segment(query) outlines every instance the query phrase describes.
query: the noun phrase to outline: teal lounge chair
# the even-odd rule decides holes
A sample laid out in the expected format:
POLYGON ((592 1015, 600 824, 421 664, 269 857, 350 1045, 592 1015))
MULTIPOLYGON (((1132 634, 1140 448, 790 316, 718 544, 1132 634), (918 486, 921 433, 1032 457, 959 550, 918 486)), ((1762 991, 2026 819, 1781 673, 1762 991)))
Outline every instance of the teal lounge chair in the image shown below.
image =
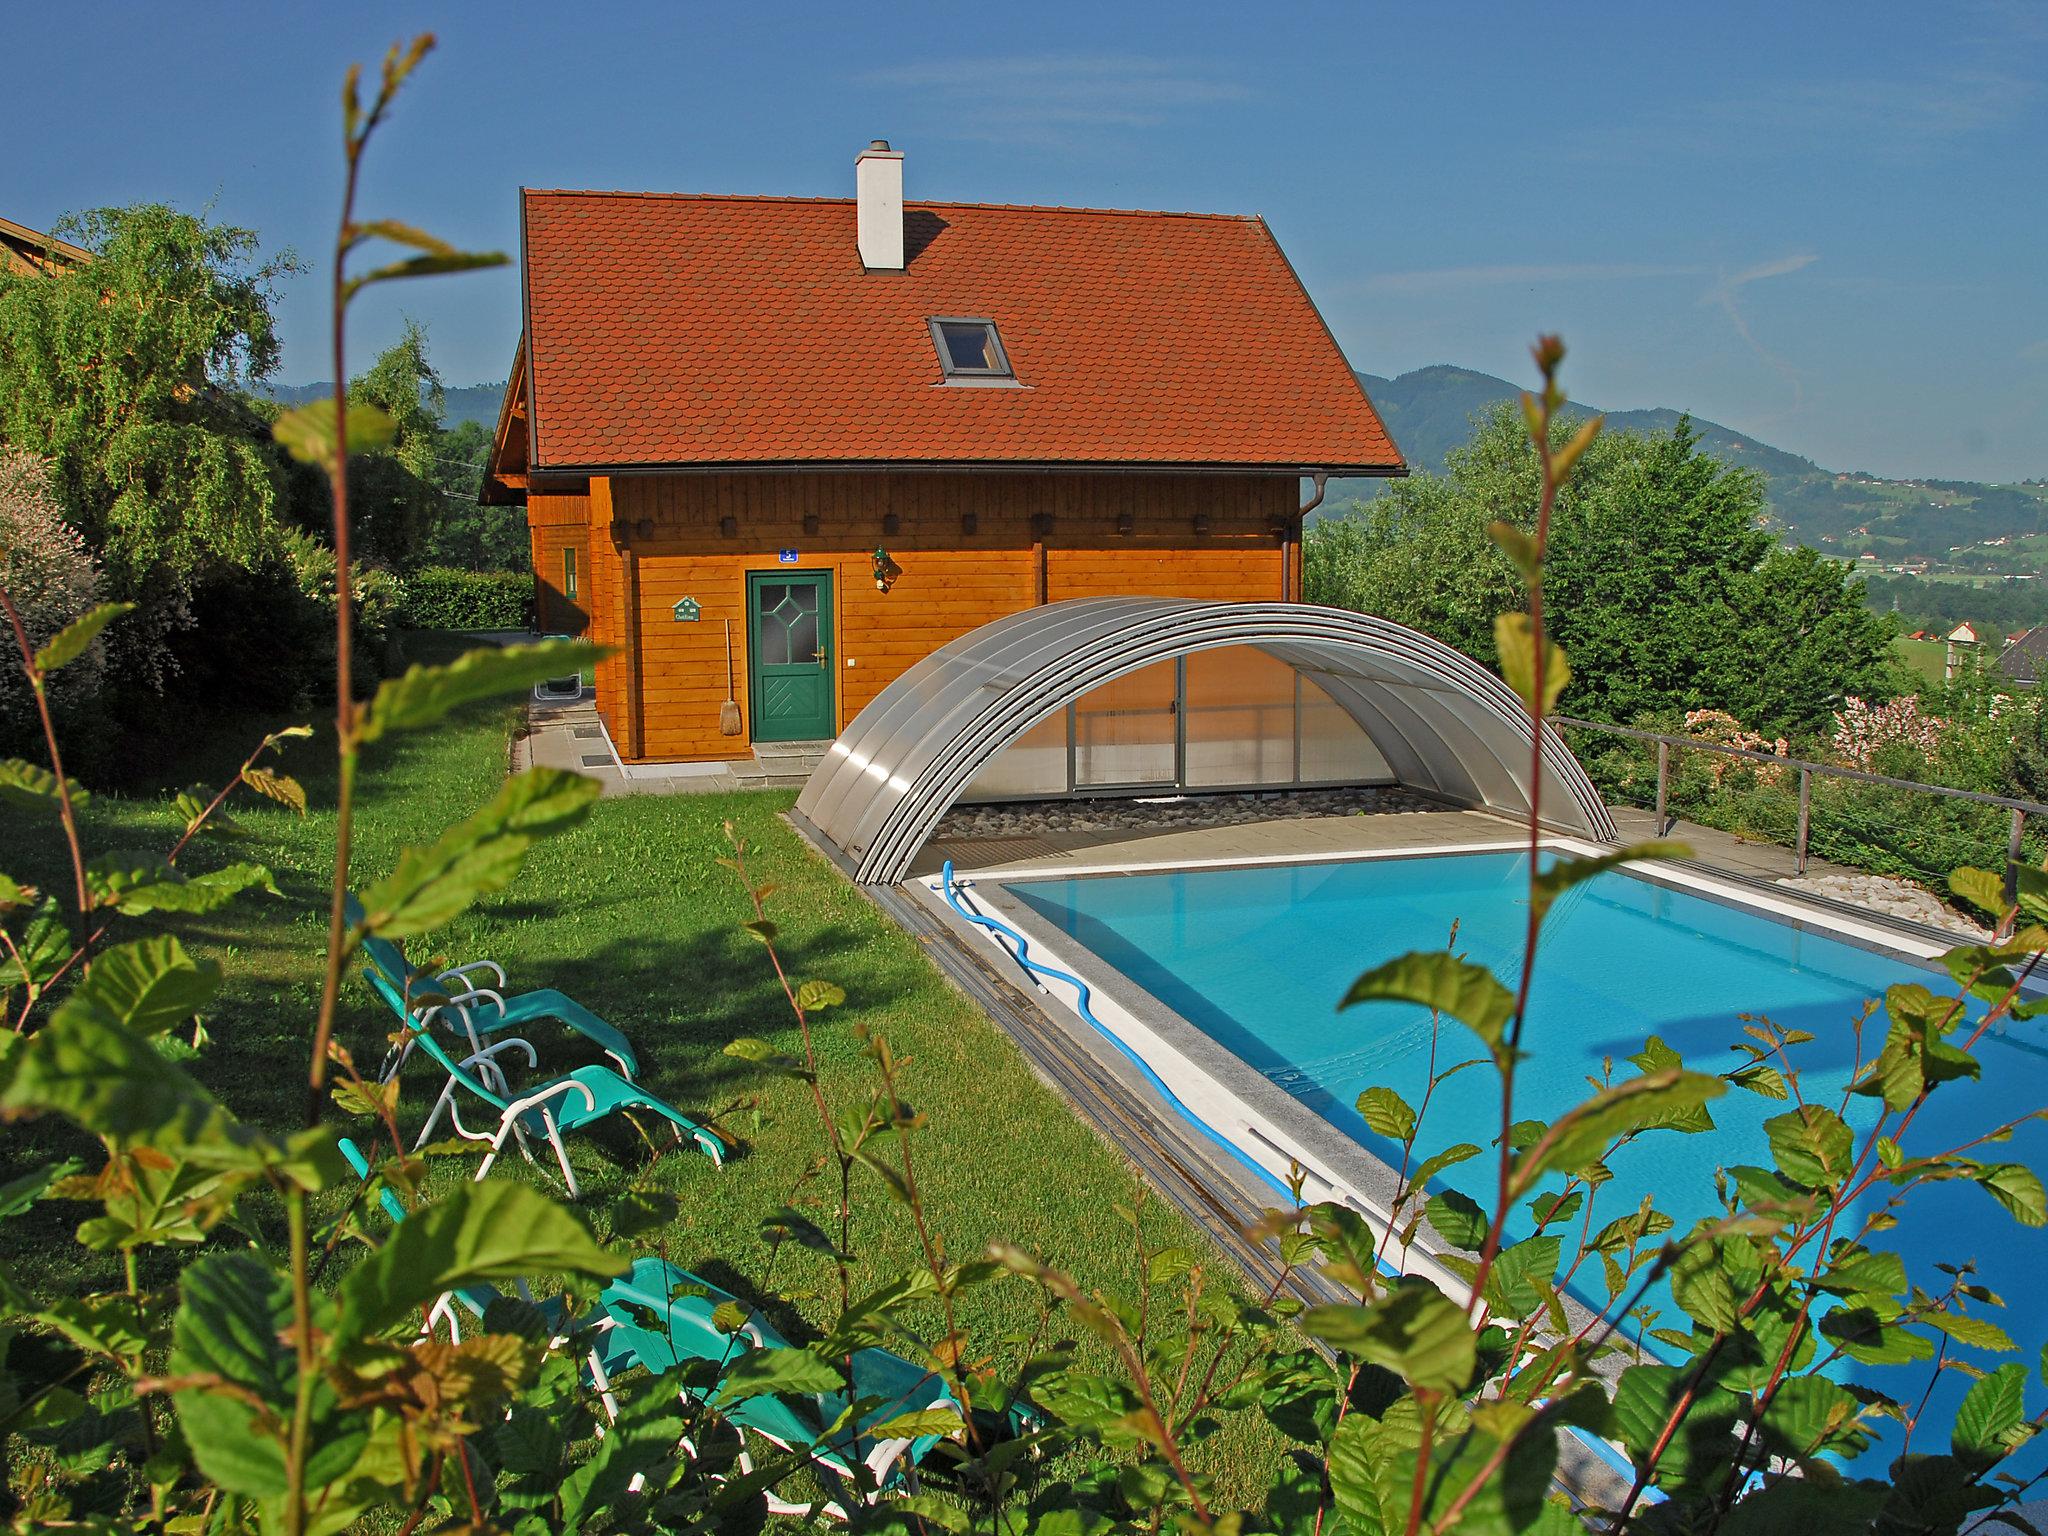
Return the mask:
POLYGON ((669 1120, 679 1142, 686 1132, 715 1164, 722 1165, 728 1148, 718 1136, 643 1087, 605 1066, 591 1065, 514 1089, 499 1059, 506 1051, 524 1051, 528 1067, 537 1065, 537 1054, 528 1042, 515 1038, 496 1041, 460 1059, 449 1054, 427 1020, 406 1009, 404 1000, 376 966, 368 966, 364 978, 406 1022, 413 1041, 448 1073, 448 1079, 414 1147, 425 1145, 445 1117, 458 1136, 490 1145, 475 1178, 484 1178, 509 1140, 532 1162, 531 1140, 541 1138, 553 1149, 570 1197, 581 1194, 562 1141, 563 1133, 578 1130, 626 1109, 644 1109, 669 1120), (462 1123, 460 1109, 469 1098, 483 1102, 497 1119, 492 1129, 472 1129, 462 1123))
MULTIPOLYGON (((964 1411, 941 1376, 885 1349, 869 1348, 852 1355, 854 1400, 873 1404, 856 1419, 834 1431, 849 1403, 844 1393, 752 1396, 725 1406, 712 1392, 709 1408, 738 1431, 755 1433, 784 1450, 801 1453, 838 1498, 865 1497, 854 1467, 863 1465, 875 1490, 914 1478, 916 1465, 943 1436, 877 1438, 873 1429, 908 1412, 951 1406, 964 1422, 964 1411)), ((631 1364, 663 1376, 687 1360, 710 1361, 720 1373, 749 1350, 792 1347, 765 1319, 727 1292, 660 1258, 644 1257, 603 1289, 595 1357, 606 1380, 631 1364), (713 1314, 725 1302, 739 1307, 747 1317, 735 1333, 718 1328, 713 1314)), ((805 1514, 814 1506, 790 1503, 770 1493, 768 1507, 777 1514, 805 1514)), ((844 1504, 823 1505, 825 1512, 844 1520, 844 1504)), ((685 1397, 701 1402, 702 1393, 683 1387, 685 1397)))
MULTIPOLYGON (((779 1332, 727 1292, 662 1259, 645 1256, 601 1291, 595 1323, 598 1333, 585 1364, 609 1416, 618 1414, 611 1378, 618 1371, 636 1364, 661 1377, 691 1359, 710 1361, 720 1374, 749 1349, 791 1347, 779 1332), (717 1308, 728 1301, 742 1308, 748 1317, 735 1334, 722 1331, 712 1319, 717 1308)), ((879 1401, 855 1423, 827 1439, 826 1433, 845 1413, 844 1394, 754 1396, 711 1409, 743 1435, 749 1430, 785 1450, 805 1453, 823 1480, 844 1499, 855 1460, 865 1464, 877 1490, 909 1476, 941 1436, 876 1438, 873 1428, 905 1412, 959 1404, 939 1377, 884 1349, 865 1349, 852 1358, 857 1397, 879 1401)), ((462 1313, 479 1320, 502 1292, 481 1283, 442 1296, 430 1310, 424 1333, 446 1328, 450 1338, 460 1340, 462 1313)), ((339 1149, 360 1178, 370 1178, 369 1161, 351 1139, 343 1137, 339 1149)), ((393 1223, 408 1213, 395 1191, 385 1185, 379 1192, 380 1205, 393 1223)), ((786 1500, 771 1492, 765 1496, 771 1512, 805 1515, 814 1506, 786 1500)), ((562 1306, 558 1301, 538 1304, 552 1332, 562 1325, 562 1306)), ((743 1446, 737 1461, 742 1472, 752 1472, 751 1458, 743 1446)), ((842 1503, 824 1505, 825 1512, 846 1518, 842 1503)), ((522 1283, 519 1297, 532 1301, 522 1283)))
MULTIPOLYGON (((416 1011, 464 1036, 472 1055, 495 1035, 551 1018, 592 1042, 617 1064, 621 1075, 635 1080, 639 1070, 636 1056, 625 1034, 558 989, 537 989, 506 996, 506 971, 494 961, 485 959, 433 973, 414 967, 394 941, 371 935, 361 942, 366 965, 383 975, 401 1001, 397 1010, 408 1023, 416 1011), (496 986, 478 985, 471 973, 491 972, 496 986), (447 999, 420 1007, 414 1000, 426 996, 447 999)), ((414 1045, 409 1034, 387 1060, 382 1076, 386 1080, 402 1066, 414 1045)), ((351 925, 360 924, 365 914, 353 894, 347 898, 346 916, 351 925)))

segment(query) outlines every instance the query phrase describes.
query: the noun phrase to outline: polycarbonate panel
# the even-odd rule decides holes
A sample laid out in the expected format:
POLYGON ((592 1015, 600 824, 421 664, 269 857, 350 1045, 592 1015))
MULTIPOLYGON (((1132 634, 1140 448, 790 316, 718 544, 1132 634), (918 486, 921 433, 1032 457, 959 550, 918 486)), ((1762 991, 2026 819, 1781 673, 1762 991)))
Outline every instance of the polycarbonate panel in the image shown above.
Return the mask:
POLYGON ((1252 646, 1234 646, 1191 654, 1185 661, 1185 784, 1190 787, 1287 785, 1295 780, 1295 668, 1252 646))
POLYGON ((1075 785, 1084 788, 1175 783, 1177 763, 1177 664, 1169 660, 1145 667, 1090 691, 1075 702, 1075 785))
POLYGON ((976 775, 960 798, 960 802, 997 801, 1064 795, 1068 790, 1069 711, 1061 709, 1029 730, 990 760, 976 775))
POLYGON ((1385 780, 1394 777, 1385 757, 1350 712, 1338 704, 1307 674, 1300 675, 1300 782, 1307 784, 1385 780))

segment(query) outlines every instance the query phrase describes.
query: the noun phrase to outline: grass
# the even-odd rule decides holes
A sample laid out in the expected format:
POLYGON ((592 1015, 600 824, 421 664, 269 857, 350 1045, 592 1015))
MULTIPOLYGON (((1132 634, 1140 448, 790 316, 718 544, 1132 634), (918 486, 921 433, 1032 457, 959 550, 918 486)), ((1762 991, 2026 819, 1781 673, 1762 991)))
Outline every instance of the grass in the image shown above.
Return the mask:
POLYGON ((1901 637, 1893 641, 1894 649, 1913 671, 1929 682, 1939 683, 1944 680, 1946 649, 1945 642, 1937 640, 1916 640, 1901 637))
MULTIPOLYGON (((750 873, 778 886, 768 903, 791 974, 838 982, 848 1001, 820 1018, 821 1083, 834 1106, 857 1102, 877 1085, 855 1029, 883 1033, 907 1061, 903 1091, 927 1121, 914 1146, 928 1208, 953 1257, 971 1257, 996 1237, 1021 1245, 1089 1285, 1136 1296, 1138 1258, 1125 1212, 1142 1205, 1142 1188, 1127 1164, 1034 1076, 1012 1044, 894 927, 783 822, 787 793, 607 799, 580 828, 536 848, 514 890, 488 900, 410 952, 501 961, 516 986, 558 986, 622 1028, 636 1044, 646 1083, 689 1112, 714 1114, 741 1152, 722 1172, 688 1148, 651 1151, 630 1133, 571 1142, 589 1210, 636 1186, 673 1192, 680 1212, 667 1231, 639 1240, 765 1308, 798 1337, 836 1306, 836 1281, 824 1256, 786 1246, 764 1297, 762 1220, 793 1200, 823 1227, 834 1226, 836 1180, 809 1179, 824 1145, 805 1087, 723 1052, 733 1038, 756 1035, 793 1054, 801 1044, 764 952, 739 926, 752 912, 733 873, 718 866, 729 821, 752 846, 750 873)), ((239 796, 235 808, 257 843, 211 845, 206 857, 262 858, 276 873, 282 897, 254 898, 178 929, 190 947, 223 960, 229 977, 195 1070, 243 1117, 272 1126, 296 1123, 318 993, 333 833, 331 735, 296 744, 284 764, 309 790, 306 817, 239 796)), ((503 776, 516 707, 481 705, 437 730, 373 747, 361 795, 355 850, 359 884, 487 799, 503 776)), ((87 1254, 68 1238, 87 1207, 48 1201, 0 1230, 0 1260, 22 1282, 64 1292, 116 1284, 115 1256, 87 1254)), ((919 1263, 914 1232, 876 1180, 862 1176, 853 1230, 857 1293, 919 1263)), ((1281 1442, 1262 1420, 1240 1415, 1198 1448, 1231 1500, 1257 1501, 1281 1442)), ((169 820, 158 797, 97 797, 84 815, 88 849, 165 847, 169 820)), ((1040 1312, 1036 1289, 1006 1280, 968 1294, 962 1322, 985 1348, 1033 1331, 1040 1312)), ((226 777, 268 722, 224 722, 155 770, 165 786, 226 777)), ((70 889, 57 830, 0 808, 7 872, 60 892, 70 889)), ((337 1036, 367 1065, 382 1056, 389 1024, 353 979, 345 992, 337 1036)), ((1161 1204, 1142 1208, 1147 1242, 1183 1246, 1234 1286, 1239 1276, 1180 1215, 1161 1204)), ((0 1167, 73 1150, 62 1127, 34 1124, 0 1129, 0 1167)), ((400 1123, 416 1128, 440 1082, 418 1056, 408 1073, 400 1123)), ((535 1035, 547 1067, 596 1058, 571 1037, 535 1035)), ((513 1159, 504 1176, 532 1177, 513 1159)))

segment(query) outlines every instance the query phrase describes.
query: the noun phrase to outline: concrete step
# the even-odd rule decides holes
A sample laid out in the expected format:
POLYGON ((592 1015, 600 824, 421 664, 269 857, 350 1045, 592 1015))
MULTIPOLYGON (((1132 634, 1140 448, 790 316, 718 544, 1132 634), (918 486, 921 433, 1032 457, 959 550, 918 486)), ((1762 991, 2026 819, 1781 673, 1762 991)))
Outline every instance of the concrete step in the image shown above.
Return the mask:
POLYGON ((772 742, 755 742, 752 748, 755 758, 762 761, 792 758, 802 758, 820 762, 833 744, 831 740, 812 740, 806 741, 772 742))
POLYGON ((806 783, 821 760, 798 755, 775 755, 764 758, 734 760, 728 766, 728 770, 745 788, 800 788, 806 783))

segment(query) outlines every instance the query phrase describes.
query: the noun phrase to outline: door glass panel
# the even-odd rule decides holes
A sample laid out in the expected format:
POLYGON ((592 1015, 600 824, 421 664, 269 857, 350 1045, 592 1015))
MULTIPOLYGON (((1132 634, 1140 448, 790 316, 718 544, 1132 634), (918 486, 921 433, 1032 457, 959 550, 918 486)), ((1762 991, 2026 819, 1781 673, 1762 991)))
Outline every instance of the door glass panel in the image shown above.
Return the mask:
POLYGON ((1291 783, 1294 773, 1294 669, 1253 646, 1238 646, 1190 654, 1186 660, 1185 732, 1186 738, 1185 783, 1191 787, 1271 785, 1291 783))
POLYGON ((817 661, 819 629, 819 586, 814 583, 800 583, 762 592, 760 621, 761 661, 766 665, 808 664, 817 661))
POLYGON ((766 665, 787 664, 790 659, 788 620, 784 612, 787 595, 764 592, 761 596, 763 605, 759 623, 761 662, 766 665), (772 595, 777 599, 772 604, 768 600, 772 595))
POLYGON ((1075 704, 1075 780, 1077 787, 1174 783, 1177 775, 1177 666, 1171 660, 1149 666, 1091 691, 1075 704))

